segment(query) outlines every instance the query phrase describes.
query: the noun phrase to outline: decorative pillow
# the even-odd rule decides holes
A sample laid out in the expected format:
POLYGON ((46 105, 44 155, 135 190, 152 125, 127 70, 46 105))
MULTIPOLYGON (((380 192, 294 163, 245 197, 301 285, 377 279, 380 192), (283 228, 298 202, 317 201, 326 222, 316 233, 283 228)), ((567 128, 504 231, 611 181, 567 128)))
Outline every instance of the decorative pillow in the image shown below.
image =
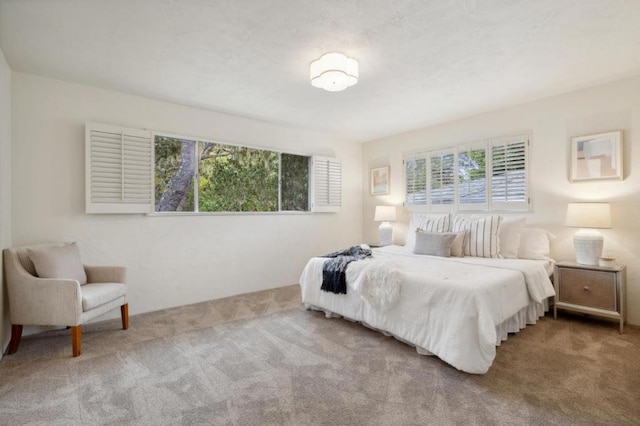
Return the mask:
POLYGON ((451 245, 451 256, 456 257, 464 257, 464 247, 466 231, 461 231, 456 233, 456 237, 453 241, 451 245))
POLYGON ((450 232, 450 216, 448 213, 444 215, 420 214, 415 214, 413 215, 409 225, 406 246, 413 249, 415 246, 415 234, 418 229, 429 232, 450 232))
POLYGON ((464 246, 464 255, 469 256, 495 258, 499 258, 499 244, 498 233, 502 217, 497 215, 489 216, 477 219, 466 218, 455 214, 452 220, 452 228, 453 232, 466 231, 466 236, 464 246))
POLYGON ((518 251, 518 258, 527 259, 540 259, 545 260, 550 259, 550 241, 557 237, 544 229, 536 228, 523 227, 520 232, 520 245, 518 251))
POLYGON ((82 285, 87 283, 87 277, 81 261, 78 247, 75 242, 64 246, 54 246, 38 248, 29 248, 28 252, 39 277, 44 278, 75 279, 82 285))
POLYGON ((500 257, 509 259, 518 258, 518 249, 520 245, 520 230, 524 227, 526 218, 523 216, 519 216, 515 217, 503 217, 498 235, 499 237, 500 257))
POLYGON ((426 232, 418 229, 415 234, 416 240, 413 252, 416 254, 437 256, 444 257, 450 257, 451 253, 451 245, 458 234, 455 233, 426 232))

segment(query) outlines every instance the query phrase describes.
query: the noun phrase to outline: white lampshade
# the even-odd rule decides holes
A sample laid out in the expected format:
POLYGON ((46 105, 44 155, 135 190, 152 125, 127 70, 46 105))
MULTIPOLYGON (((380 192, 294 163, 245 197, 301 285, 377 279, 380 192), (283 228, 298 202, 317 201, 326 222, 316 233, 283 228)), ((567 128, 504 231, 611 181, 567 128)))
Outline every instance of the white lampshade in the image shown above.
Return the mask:
POLYGON ((597 229, 611 228, 611 220, 610 203, 569 203, 568 206, 566 216, 566 225, 570 227, 587 228, 599 228, 597 229))
POLYGON ((375 213, 374 221, 378 221, 387 222, 396 220, 396 206, 376 206, 375 213))
POLYGON ((338 52, 332 52, 324 55, 310 64, 310 81, 313 86, 329 91, 340 91, 356 84, 359 76, 359 66, 356 60, 338 52))
POLYGON ((569 203, 565 222, 567 226, 581 228, 574 236, 574 244, 576 255, 576 262, 580 264, 589 265, 598 265, 600 256, 602 255, 603 243, 603 235, 596 229, 611 228, 611 215, 609 203, 569 203))

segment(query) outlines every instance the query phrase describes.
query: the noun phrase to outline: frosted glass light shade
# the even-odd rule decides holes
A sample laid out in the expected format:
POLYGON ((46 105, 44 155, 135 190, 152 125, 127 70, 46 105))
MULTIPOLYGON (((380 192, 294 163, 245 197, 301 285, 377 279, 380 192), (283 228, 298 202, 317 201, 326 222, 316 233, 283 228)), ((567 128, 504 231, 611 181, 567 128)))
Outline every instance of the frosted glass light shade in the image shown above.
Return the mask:
POLYGON ((356 84, 359 76, 359 68, 356 60, 338 52, 332 52, 324 55, 310 64, 310 81, 313 86, 329 91, 340 91, 356 84))

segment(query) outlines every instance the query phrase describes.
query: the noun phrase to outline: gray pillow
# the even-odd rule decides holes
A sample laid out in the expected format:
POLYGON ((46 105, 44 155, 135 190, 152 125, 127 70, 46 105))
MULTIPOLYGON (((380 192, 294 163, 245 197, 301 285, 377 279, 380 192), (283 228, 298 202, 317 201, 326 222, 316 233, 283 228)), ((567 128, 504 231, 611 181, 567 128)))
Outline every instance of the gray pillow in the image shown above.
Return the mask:
POLYGON ((75 279, 82 285, 87 283, 87 276, 81 261, 78 247, 75 242, 64 246, 56 246, 28 249, 29 256, 33 262, 37 273, 39 277, 44 278, 75 279))
POLYGON ((426 232, 418 230, 416 233, 416 241, 414 249, 414 254, 428 255, 444 257, 450 257, 451 253, 451 246, 457 235, 456 233, 448 233, 426 232))

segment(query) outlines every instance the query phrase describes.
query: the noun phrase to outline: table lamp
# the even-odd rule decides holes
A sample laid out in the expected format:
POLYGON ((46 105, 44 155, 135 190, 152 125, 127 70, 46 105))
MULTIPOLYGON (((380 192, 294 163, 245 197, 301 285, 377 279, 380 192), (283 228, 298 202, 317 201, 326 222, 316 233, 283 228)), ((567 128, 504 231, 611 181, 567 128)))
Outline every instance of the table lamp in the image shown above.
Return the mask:
POLYGON ((379 238, 379 242, 381 246, 384 246, 392 244, 393 230, 393 226, 388 222, 396 220, 396 210, 395 206, 376 206, 375 213, 374 221, 382 222, 378 228, 379 238))
POLYGON ((566 225, 570 227, 576 227, 581 229, 574 236, 574 244, 576 255, 576 263, 586 265, 598 265, 600 256, 602 255, 603 241, 603 236, 597 229, 611 228, 611 216, 609 203, 568 203, 566 218, 566 225))

